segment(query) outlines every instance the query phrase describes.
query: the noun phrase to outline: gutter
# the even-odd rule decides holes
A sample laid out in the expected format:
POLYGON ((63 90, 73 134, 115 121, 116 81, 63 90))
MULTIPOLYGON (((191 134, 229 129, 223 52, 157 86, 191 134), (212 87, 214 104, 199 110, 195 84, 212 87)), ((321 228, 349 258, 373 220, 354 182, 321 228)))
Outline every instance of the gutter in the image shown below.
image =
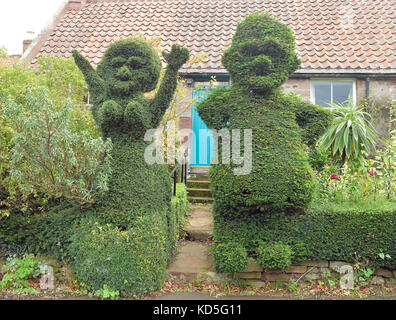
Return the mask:
MULTIPOLYGON (((299 79, 322 78, 356 78, 363 79, 367 81, 367 78, 378 79, 396 79, 396 69, 391 69, 389 70, 372 70, 374 71, 365 70, 361 72, 356 72, 356 70, 329 70, 326 72, 321 72, 321 70, 308 70, 304 72, 298 71, 291 75, 290 78, 299 79)), ((229 76, 228 71, 219 69, 213 70, 204 69, 200 72, 196 69, 190 72, 186 69, 179 72, 180 75, 186 77, 200 77, 223 76, 229 76)))
POLYGON ((299 79, 320 78, 355 78, 364 79, 366 80, 369 76, 369 78, 380 79, 396 79, 396 73, 326 73, 328 74, 320 73, 295 73, 289 78, 299 79))

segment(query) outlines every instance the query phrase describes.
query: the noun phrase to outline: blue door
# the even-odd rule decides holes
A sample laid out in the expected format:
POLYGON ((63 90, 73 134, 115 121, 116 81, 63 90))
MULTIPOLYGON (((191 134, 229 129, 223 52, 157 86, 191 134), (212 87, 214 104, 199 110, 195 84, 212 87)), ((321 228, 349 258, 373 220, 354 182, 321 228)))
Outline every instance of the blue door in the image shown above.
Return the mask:
MULTIPOLYGON (((213 137, 210 131, 202 119, 200 118, 195 105, 192 108, 192 127, 191 154, 191 165, 198 166, 210 166, 211 150, 213 144, 213 137)), ((210 92, 210 89, 204 86, 199 86, 199 89, 193 89, 193 98, 197 102, 204 100, 210 92)))
MULTIPOLYGON (((195 105, 192 108, 192 131, 193 133, 191 139, 191 165, 196 166, 210 166, 210 160, 213 154, 213 150, 214 144, 213 136, 208 128, 202 119, 200 118, 195 105)), ((207 85, 198 84, 194 83, 193 94, 193 98, 198 102, 204 100, 212 90, 214 88, 207 85)), ((217 82, 217 86, 228 86, 228 80, 223 82, 217 82)))

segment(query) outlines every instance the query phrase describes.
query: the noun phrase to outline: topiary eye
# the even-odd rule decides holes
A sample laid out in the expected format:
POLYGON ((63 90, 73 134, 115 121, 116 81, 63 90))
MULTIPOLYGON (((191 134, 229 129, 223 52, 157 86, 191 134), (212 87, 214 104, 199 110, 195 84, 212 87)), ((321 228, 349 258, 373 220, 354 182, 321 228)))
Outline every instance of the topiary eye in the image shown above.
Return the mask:
POLYGON ((117 68, 121 67, 125 64, 126 60, 125 58, 121 57, 116 57, 111 60, 111 64, 112 66, 117 68))
POLYGON ((267 55, 267 56, 283 58, 287 56, 287 47, 275 40, 266 40, 262 45, 262 50, 263 54, 267 55))
POLYGON ((240 45, 240 50, 243 55, 251 57, 252 56, 256 56, 261 54, 260 46, 258 41, 256 40, 252 40, 244 43, 240 45))
POLYGON ((133 56, 128 59, 128 65, 132 67, 133 68, 139 68, 145 65, 146 63, 145 59, 143 59, 142 57, 134 56, 133 56))

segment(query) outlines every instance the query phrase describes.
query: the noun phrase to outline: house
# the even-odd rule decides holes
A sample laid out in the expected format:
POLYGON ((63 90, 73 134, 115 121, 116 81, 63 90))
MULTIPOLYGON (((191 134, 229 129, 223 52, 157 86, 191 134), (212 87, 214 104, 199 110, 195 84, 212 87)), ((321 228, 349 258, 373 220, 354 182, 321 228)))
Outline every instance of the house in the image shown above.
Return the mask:
POLYGON ((7 54, 2 55, 0 51, 0 65, 4 65, 11 66, 15 64, 19 59, 22 56, 18 55, 5 55, 7 54))
MULTIPOLYGON (((34 63, 37 57, 46 55, 70 57, 72 49, 77 49, 96 66, 104 52, 111 42, 138 34, 148 38, 156 37, 161 39, 161 46, 168 51, 172 43, 178 43, 188 48, 192 55, 206 54, 203 62, 183 66, 180 72, 185 79, 188 92, 187 101, 195 97, 202 99, 205 95, 202 85, 208 84, 211 77, 216 76, 217 85, 228 85, 229 77, 221 62, 222 53, 229 46, 238 22, 251 13, 257 11, 269 13, 292 28, 296 39, 296 50, 302 61, 301 67, 283 86, 285 91, 299 94, 307 101, 325 106, 330 102, 344 102, 350 95, 355 103, 367 97, 385 106, 376 120, 376 127, 381 136, 386 136, 391 113, 388 102, 396 99, 396 8, 394 0, 179 0, 70 0, 65 2, 44 30, 29 46, 22 57, 26 63, 34 63)), ((191 164, 208 166, 210 157, 210 139, 200 138, 197 133, 191 143, 191 164)), ((192 106, 184 112, 179 123, 181 128, 190 128, 195 132, 206 127, 192 106)))

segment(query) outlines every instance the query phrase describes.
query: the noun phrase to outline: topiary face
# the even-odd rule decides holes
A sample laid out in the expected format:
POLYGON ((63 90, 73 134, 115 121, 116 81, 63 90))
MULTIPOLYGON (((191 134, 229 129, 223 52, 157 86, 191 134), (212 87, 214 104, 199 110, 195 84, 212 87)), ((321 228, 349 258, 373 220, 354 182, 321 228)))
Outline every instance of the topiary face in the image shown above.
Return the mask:
POLYGON ((161 61, 155 49, 142 40, 138 39, 128 39, 115 42, 106 51, 97 69, 99 76, 104 80, 106 88, 111 96, 121 96, 126 97, 138 92, 148 92, 154 90, 159 79, 161 68, 161 61))
POLYGON ((259 93, 264 93, 279 86, 288 79, 291 74, 299 67, 300 61, 297 57, 294 51, 294 37, 290 28, 266 14, 260 14, 256 13, 249 16, 242 22, 238 26, 235 34, 233 38, 231 47, 224 53, 222 60, 223 65, 230 73, 233 83, 259 93))

